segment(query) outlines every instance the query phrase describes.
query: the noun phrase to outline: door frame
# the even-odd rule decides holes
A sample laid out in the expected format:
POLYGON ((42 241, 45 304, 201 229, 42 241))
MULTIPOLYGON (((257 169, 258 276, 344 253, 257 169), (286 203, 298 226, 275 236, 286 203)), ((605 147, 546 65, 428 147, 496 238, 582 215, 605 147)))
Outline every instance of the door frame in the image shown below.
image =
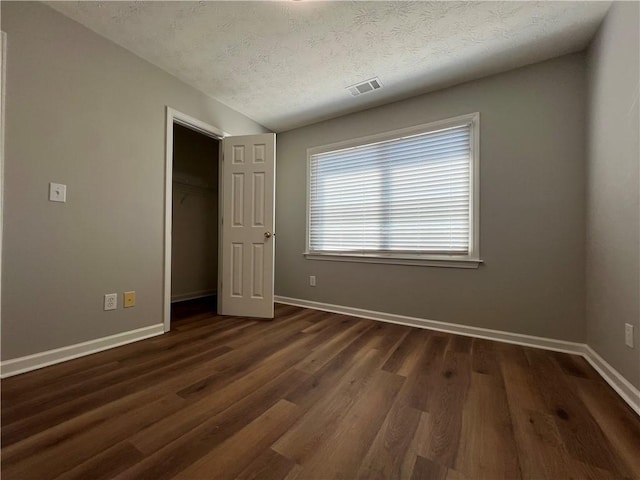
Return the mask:
MULTIPOLYGON (((172 258, 171 254, 172 242, 172 206, 173 148, 173 130, 174 124, 178 124, 218 140, 219 144, 218 167, 218 200, 222 199, 223 177, 223 164, 222 160, 223 150, 223 138, 230 135, 218 128, 170 107, 166 105, 166 135, 165 164, 164 209, 165 217, 164 246, 163 313, 164 333, 170 331, 171 325, 171 272, 172 258)), ((221 257, 222 209, 220 200, 218 202, 218 235, 219 241, 218 264, 221 265, 221 257)), ((217 292, 218 310, 220 310, 221 294, 221 275, 217 275, 217 292)))
MULTIPOLYGON (((1 296, 2 250, 3 243, 4 201, 4 173, 5 157, 4 153, 5 147, 5 130, 6 86, 7 40, 7 35, 5 31, 0 31, 0 298, 1 296)), ((1 310, 0 312, 0 324, 1 322, 1 310)))

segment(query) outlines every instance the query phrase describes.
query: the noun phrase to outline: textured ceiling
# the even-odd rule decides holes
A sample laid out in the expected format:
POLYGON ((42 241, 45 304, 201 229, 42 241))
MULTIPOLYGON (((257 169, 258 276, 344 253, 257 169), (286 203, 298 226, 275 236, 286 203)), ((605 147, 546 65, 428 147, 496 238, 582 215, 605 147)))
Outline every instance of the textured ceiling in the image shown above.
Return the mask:
POLYGON ((282 131, 349 112, 358 110, 583 49, 592 37, 607 11, 610 2, 543 1, 539 2, 414 2, 403 1, 349 2, 293 1, 273 2, 117 2, 99 1, 95 2, 48 2, 50 6, 178 77, 191 85, 275 131, 282 131), (384 86, 381 90, 353 98, 345 87, 378 75, 384 86))

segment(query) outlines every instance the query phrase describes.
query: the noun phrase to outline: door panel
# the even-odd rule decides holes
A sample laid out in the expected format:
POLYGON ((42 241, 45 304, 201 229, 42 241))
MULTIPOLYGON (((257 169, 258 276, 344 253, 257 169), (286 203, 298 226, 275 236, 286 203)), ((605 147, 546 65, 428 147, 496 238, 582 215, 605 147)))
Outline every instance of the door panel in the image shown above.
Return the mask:
POLYGON ((222 276, 219 310, 220 314, 256 317, 273 318, 274 274, 274 243, 275 153, 275 133, 235 137, 225 137, 223 141, 223 208, 221 260, 222 276))

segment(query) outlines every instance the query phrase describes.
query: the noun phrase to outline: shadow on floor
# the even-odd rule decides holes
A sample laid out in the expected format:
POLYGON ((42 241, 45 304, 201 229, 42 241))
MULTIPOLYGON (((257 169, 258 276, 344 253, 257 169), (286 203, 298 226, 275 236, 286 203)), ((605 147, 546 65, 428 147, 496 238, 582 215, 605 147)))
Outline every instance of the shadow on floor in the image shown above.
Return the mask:
POLYGON ((209 313, 216 316, 217 310, 217 297, 214 295, 209 296, 190 300, 176 302, 171 304, 171 321, 172 323, 201 314, 209 313))

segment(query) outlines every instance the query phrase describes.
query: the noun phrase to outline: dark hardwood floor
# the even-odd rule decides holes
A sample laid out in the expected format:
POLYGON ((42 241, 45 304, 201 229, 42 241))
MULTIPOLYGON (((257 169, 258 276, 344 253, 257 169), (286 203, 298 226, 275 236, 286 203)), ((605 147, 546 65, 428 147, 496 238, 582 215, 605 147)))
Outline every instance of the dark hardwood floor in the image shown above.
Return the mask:
POLYGON ((169 334, 3 380, 2 385, 2 479, 313 479, 483 479, 640 478, 640 419, 581 357, 286 306, 276 305, 276 320, 264 321, 187 311, 169 334))

